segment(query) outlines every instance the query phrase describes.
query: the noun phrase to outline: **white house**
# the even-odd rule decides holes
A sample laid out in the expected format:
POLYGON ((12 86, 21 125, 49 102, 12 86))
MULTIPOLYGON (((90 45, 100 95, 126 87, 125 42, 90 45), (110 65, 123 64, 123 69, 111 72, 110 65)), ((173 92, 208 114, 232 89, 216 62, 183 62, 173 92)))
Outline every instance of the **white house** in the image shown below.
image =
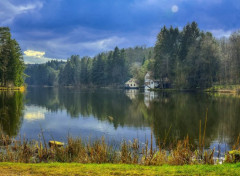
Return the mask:
POLYGON ((130 80, 125 83, 125 88, 128 89, 138 89, 139 87, 139 85, 136 79, 132 78, 130 80))
POLYGON ((152 75, 153 75, 152 72, 147 72, 145 76, 144 87, 146 90, 151 89, 153 89, 159 87, 160 83, 160 81, 159 80, 155 80, 152 75))

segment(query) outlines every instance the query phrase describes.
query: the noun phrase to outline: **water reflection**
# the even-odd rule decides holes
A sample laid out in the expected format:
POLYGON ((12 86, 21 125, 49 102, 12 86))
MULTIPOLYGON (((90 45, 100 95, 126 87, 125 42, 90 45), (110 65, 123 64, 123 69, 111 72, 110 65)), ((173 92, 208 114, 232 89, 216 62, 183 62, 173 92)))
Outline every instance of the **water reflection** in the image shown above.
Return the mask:
POLYGON ((151 107, 150 106, 150 103, 158 98, 158 93, 154 91, 150 91, 147 89, 145 90, 144 91, 144 102, 147 108, 151 107))
POLYGON ((44 120, 45 118, 45 113, 48 111, 44 108, 40 108, 37 106, 27 106, 26 104, 25 109, 24 120, 29 121, 44 120))
POLYGON ((1 92, 0 96, 0 100, 1 127, 4 132, 12 136, 23 133, 32 138, 37 138, 41 128, 58 140, 70 132, 76 136, 87 136, 91 135, 100 136, 105 135, 110 136, 114 139, 119 140, 123 138, 130 139, 137 137, 144 141, 146 137, 149 139, 152 131, 156 142, 166 139, 167 143, 177 139, 182 139, 188 135, 193 143, 197 144, 199 135, 199 124, 200 120, 204 125, 206 109, 208 109, 207 127, 206 134, 206 144, 208 148, 216 147, 218 143, 232 145, 240 132, 239 125, 240 120, 239 116, 240 112, 240 98, 235 96, 228 96, 216 94, 178 93, 162 92, 144 92, 137 90, 108 90, 104 89, 96 90, 63 89, 51 88, 29 88, 26 95, 18 92, 11 93, 1 92))
POLYGON ((19 92, 14 92, 0 91, 0 130, 4 132, 6 134, 10 136, 15 136, 18 134, 20 127, 21 129, 22 120, 24 105, 23 98, 23 94, 19 92))
POLYGON ((71 118, 88 117, 93 116, 99 120, 103 121, 107 121, 113 124, 116 129, 119 126, 123 127, 124 126, 142 127, 149 126, 149 124, 141 112, 141 110, 144 106, 144 102, 139 100, 143 99, 143 95, 136 92, 126 92, 126 93, 122 90, 86 90, 62 89, 57 89, 47 88, 43 90, 37 88, 33 88, 28 90, 27 97, 27 104, 40 106, 45 108, 52 112, 65 109, 71 118), (109 116, 113 118, 111 120, 109 116))

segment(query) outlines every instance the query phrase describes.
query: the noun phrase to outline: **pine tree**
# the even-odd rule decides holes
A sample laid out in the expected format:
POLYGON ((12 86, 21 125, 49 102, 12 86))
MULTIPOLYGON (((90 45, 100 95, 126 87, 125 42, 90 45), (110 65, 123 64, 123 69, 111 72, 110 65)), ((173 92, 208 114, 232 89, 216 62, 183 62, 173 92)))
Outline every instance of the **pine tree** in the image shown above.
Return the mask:
POLYGON ((24 83, 23 74, 25 68, 24 65, 22 53, 19 45, 16 40, 12 39, 11 38, 10 29, 6 27, 1 27, 0 30, 0 81, 2 86, 13 85, 17 86, 21 86, 24 83))

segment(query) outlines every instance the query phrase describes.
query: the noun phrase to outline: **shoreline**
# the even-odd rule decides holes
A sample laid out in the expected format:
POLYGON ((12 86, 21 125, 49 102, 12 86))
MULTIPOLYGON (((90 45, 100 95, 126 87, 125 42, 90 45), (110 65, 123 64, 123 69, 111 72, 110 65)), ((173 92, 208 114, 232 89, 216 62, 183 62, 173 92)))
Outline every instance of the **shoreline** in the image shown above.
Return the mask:
POLYGON ((19 91, 24 92, 26 90, 26 86, 22 86, 20 87, 0 87, 0 91, 19 91))
MULTIPOLYGON (((217 93, 236 94, 240 93, 240 85, 219 85, 217 86, 213 86, 209 88, 203 89, 197 89, 199 88, 193 89, 179 89, 175 88, 159 89, 161 88, 148 89, 147 91, 166 92, 198 92, 217 93)), ((79 86, 59 86, 54 86, 38 85, 40 86, 32 85, 28 85, 28 87, 34 87, 53 88, 67 88, 74 89, 78 88, 83 89, 116 89, 129 90, 121 86, 111 86, 113 85, 107 86, 99 86, 93 85, 85 86, 87 85, 79 86)), ((22 87, 24 87, 25 90, 27 88, 25 87, 24 86, 20 87, 9 88, 5 87, 0 87, 0 90, 18 90, 22 89, 22 87)), ((143 88, 139 88, 136 90, 146 90, 143 88)))

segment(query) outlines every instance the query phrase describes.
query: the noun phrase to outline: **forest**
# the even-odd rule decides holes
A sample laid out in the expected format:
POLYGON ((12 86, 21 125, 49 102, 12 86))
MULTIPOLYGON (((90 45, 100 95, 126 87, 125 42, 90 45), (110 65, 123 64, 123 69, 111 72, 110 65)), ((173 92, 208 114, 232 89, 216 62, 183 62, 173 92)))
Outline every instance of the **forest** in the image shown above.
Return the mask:
MULTIPOLYGON (((140 85, 144 85, 144 76, 149 71, 153 72, 154 78, 160 80, 168 79, 170 83, 170 88, 183 89, 204 89, 216 85, 235 85, 240 84, 240 31, 233 32, 228 38, 224 38, 216 39, 212 33, 200 30, 196 21, 185 25, 182 30, 178 28, 164 26, 159 33, 154 47, 136 46, 138 47, 121 49, 117 47, 112 51, 104 52, 98 54, 94 57, 72 55, 66 62, 60 61, 51 61, 44 64, 40 64, 26 65, 25 74, 28 76, 25 81, 28 85, 45 86, 72 86, 83 87, 98 86, 102 87, 111 86, 122 87, 127 80, 133 77, 139 81, 140 85)), ((0 77, 1 85, 13 84, 17 87, 23 83, 23 72, 24 68, 21 50, 16 40, 12 39, 8 28, 0 28, 0 46, 1 50, 0 55, 1 59, 0 72, 0 77)))
POLYGON ((124 82, 133 76, 136 77, 139 70, 143 68, 143 65, 146 65, 151 59, 153 55, 153 48, 147 48, 143 46, 138 46, 134 48, 122 49, 115 47, 114 51, 104 52, 99 54, 95 57, 91 58, 86 56, 81 58, 80 56, 76 55, 71 56, 67 61, 68 62, 51 61, 45 64, 39 64, 27 65, 26 74, 31 76, 25 80, 28 85, 36 85, 59 86, 120 86, 124 85, 124 82))
POLYGON ((25 67, 22 54, 21 49, 17 41, 11 37, 10 29, 7 27, 0 27, 0 85, 3 87, 8 87, 21 86, 24 82, 24 71, 25 67))

